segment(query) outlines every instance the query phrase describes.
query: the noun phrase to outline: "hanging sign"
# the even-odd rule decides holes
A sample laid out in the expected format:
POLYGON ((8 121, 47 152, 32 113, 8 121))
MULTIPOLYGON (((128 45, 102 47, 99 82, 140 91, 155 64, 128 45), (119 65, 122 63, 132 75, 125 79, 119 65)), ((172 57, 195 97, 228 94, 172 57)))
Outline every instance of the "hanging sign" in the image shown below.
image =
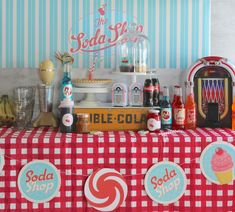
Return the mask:
MULTIPOLYGON (((129 27, 133 22, 129 23, 125 20, 126 21, 118 21, 114 23, 111 17, 114 17, 123 14, 118 14, 121 13, 111 9, 111 4, 107 5, 108 4, 103 4, 100 8, 95 8, 93 13, 80 19, 77 26, 83 25, 87 26, 92 25, 94 32, 90 33, 90 27, 84 27, 82 31, 78 31, 80 28, 76 27, 71 28, 69 37, 70 41, 70 54, 83 53, 88 53, 100 51, 104 51, 104 50, 115 46, 120 36, 127 32, 129 27), (93 19, 93 24, 89 22, 93 19), (106 10, 108 5, 108 11, 106 10)), ((140 24, 133 28, 138 32, 142 32, 144 27, 140 24)))
POLYGON ((32 202, 39 203, 44 203, 49 201, 57 195, 59 191, 61 184, 61 180, 59 172, 55 166, 49 162, 47 162, 43 160, 34 160, 25 165, 21 170, 18 176, 18 187, 22 195, 28 200, 32 202))
POLYGON ((158 203, 164 204, 168 204, 173 203, 180 199, 184 193, 186 189, 186 176, 182 168, 178 165, 172 162, 166 162, 162 161, 152 166, 147 172, 145 176, 144 185, 148 196, 154 201, 158 203))
POLYGON ((210 182, 221 185, 230 183, 234 180, 235 176, 235 148, 232 144, 225 142, 214 142, 210 144, 203 150, 203 151, 200 158, 200 167, 203 174, 210 182))
POLYGON ((85 184, 84 190, 85 196, 90 205, 94 208, 101 211, 112 211, 121 206, 121 204, 125 201, 127 194, 128 190, 126 182, 124 178, 120 173, 113 169, 105 168, 103 168, 91 174, 86 181, 85 184))
POLYGON ((5 164, 4 154, 0 148, 0 174, 1 172, 2 171, 5 164))

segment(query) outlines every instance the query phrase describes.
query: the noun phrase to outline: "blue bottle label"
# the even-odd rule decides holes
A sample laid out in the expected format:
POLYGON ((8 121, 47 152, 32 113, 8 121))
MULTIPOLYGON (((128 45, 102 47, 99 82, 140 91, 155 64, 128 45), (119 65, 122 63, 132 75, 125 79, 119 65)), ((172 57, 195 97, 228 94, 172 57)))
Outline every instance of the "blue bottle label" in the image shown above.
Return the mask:
POLYGON ((170 124, 172 124, 172 108, 162 108, 161 113, 161 121, 163 125, 170 124))

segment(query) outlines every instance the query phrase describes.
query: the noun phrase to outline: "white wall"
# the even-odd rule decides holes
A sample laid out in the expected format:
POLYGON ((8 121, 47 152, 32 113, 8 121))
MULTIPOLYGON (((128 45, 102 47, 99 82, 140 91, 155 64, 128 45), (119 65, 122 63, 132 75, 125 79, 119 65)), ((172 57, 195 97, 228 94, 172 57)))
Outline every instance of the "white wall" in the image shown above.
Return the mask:
MULTIPOLYGON (((212 0, 212 7, 211 30, 211 54, 225 57, 229 58, 235 65, 235 0, 212 0)), ((12 88, 22 85, 36 85, 40 82, 36 70, 0 70, 0 94, 5 94, 3 93, 12 94, 12 88)), ((176 70, 170 71, 163 70, 165 71, 159 71, 158 74, 160 81, 162 85, 167 85, 171 86, 179 83, 184 81, 184 72, 174 71, 176 70)), ((123 79, 123 76, 112 76, 109 72, 105 72, 102 76, 104 78, 111 78, 124 81, 128 81, 128 79, 123 79)), ((107 98, 99 97, 109 101, 110 101, 111 94, 106 97, 107 98)), ((55 81, 59 81, 61 75, 59 75, 55 81)), ((141 82, 145 79, 140 77, 138 78, 141 82)), ((74 73, 74 76, 80 74, 78 73, 74 73)), ((58 89, 58 83, 56 89, 58 89)), ((57 99, 57 94, 55 96, 57 99)), ((78 97, 81 98, 81 96, 78 97)))
POLYGON ((214 55, 220 55, 225 57, 229 59, 235 64, 235 0, 212 0, 212 13, 211 34, 211 53, 214 55))

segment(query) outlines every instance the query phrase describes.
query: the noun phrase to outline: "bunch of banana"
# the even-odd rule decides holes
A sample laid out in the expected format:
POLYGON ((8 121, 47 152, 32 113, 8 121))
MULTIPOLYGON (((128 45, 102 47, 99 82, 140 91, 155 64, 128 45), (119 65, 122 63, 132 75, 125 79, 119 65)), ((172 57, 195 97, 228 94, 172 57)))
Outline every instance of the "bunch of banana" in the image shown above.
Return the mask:
POLYGON ((15 116, 13 112, 13 106, 12 102, 9 98, 8 95, 3 95, 0 99, 0 122, 5 123, 11 123, 15 121, 15 116))

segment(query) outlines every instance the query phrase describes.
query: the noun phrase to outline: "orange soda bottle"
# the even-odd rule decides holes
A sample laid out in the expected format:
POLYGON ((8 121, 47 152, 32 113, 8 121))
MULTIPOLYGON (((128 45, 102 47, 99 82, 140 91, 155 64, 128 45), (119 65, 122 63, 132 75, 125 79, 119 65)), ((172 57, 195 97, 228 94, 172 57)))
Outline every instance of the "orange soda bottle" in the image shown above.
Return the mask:
POLYGON ((194 100, 194 96, 193 87, 190 83, 186 88, 187 92, 185 93, 187 93, 185 109, 186 109, 186 113, 185 128, 188 129, 195 129, 196 127, 196 105, 194 100))
POLYGON ((233 99, 232 110, 232 130, 235 130, 235 95, 233 99))

